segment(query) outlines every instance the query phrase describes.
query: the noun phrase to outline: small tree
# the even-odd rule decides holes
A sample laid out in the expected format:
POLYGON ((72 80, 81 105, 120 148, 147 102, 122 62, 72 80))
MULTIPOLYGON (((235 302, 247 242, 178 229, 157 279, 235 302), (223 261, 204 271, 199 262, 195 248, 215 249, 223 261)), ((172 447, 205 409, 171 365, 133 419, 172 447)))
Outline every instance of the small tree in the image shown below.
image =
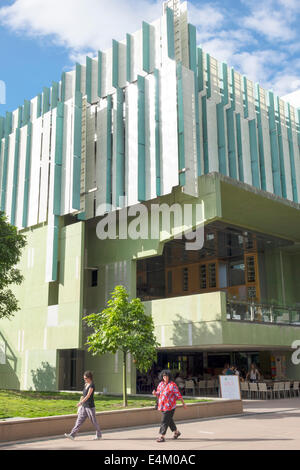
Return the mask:
POLYGON ((93 355, 109 353, 116 354, 119 349, 123 352, 123 403, 126 408, 127 405, 126 363, 127 353, 131 354, 138 369, 146 372, 157 358, 157 348, 159 345, 156 341, 154 333, 154 325, 152 317, 144 313, 144 307, 140 299, 135 298, 130 301, 126 289, 122 286, 116 286, 111 295, 111 299, 107 303, 107 307, 99 313, 89 315, 84 318, 88 326, 93 328, 94 332, 87 339, 88 349, 93 355))
POLYGON ((22 249, 26 244, 26 239, 24 235, 18 234, 17 228, 9 224, 4 213, 0 211, 0 318, 10 318, 14 313, 20 309, 18 306, 18 302, 13 293, 8 287, 13 284, 21 284, 23 280, 23 277, 20 272, 15 266, 20 260, 22 249))

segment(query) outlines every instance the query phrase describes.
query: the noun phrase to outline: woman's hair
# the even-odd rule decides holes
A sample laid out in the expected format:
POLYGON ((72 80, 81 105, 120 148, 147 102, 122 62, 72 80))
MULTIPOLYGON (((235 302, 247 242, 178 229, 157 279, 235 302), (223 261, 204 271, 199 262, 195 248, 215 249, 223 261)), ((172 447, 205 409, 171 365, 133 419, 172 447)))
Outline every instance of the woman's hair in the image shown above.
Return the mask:
POLYGON ((84 377, 89 378, 87 379, 93 380, 93 375, 91 371, 88 371, 84 372, 84 377))
POLYGON ((163 376, 167 376, 169 377, 169 381, 173 380, 172 379, 172 374, 170 370, 162 370, 160 374, 159 375, 159 380, 163 380, 163 376))

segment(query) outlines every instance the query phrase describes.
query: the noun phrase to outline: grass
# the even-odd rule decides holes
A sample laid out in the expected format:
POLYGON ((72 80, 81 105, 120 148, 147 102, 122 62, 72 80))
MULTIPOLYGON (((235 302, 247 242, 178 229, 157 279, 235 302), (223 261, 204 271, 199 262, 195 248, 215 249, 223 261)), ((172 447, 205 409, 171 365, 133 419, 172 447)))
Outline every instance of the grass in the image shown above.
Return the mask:
MULTIPOLYGON (((27 418, 41 417, 76 414, 77 410, 76 405, 82 395, 77 393, 51 392, 20 391, 10 390, 0 390, 0 420, 3 419, 18 417, 27 418)), ((94 399, 97 412, 101 411, 118 410, 123 409, 123 400, 121 396, 109 396, 95 395, 94 399)), ((138 397, 128 397, 128 408, 138 408, 150 406, 154 406, 155 400, 151 397, 138 397)), ((186 403, 190 403, 202 401, 211 401, 209 400, 201 400, 184 398, 186 403)))

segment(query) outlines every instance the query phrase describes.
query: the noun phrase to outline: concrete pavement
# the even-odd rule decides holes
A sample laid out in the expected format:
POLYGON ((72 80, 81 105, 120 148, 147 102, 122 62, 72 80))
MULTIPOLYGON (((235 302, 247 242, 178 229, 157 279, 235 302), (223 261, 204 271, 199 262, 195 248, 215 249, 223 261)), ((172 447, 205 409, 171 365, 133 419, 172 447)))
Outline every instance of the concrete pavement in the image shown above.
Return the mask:
POLYGON ((168 430, 166 443, 156 443, 156 438, 159 426, 155 425, 115 430, 104 432, 102 440, 98 441, 93 441, 94 434, 81 434, 73 441, 66 439, 61 435, 50 439, 37 439, 30 441, 7 443, 0 444, 0 450, 103 450, 107 451, 126 450, 130 455, 130 450, 137 450, 144 451, 151 450, 156 451, 179 450, 289 450, 300 450, 300 397, 288 399, 267 400, 244 400, 244 413, 238 416, 214 418, 181 422, 177 424, 182 436, 176 441, 171 439, 172 433, 168 430))

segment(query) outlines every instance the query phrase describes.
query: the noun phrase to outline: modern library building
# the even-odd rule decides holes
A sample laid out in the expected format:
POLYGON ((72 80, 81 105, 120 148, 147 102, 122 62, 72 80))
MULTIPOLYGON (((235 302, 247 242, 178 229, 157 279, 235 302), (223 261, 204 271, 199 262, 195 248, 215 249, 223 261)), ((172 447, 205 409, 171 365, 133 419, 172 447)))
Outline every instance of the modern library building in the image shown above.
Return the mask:
MULTIPOLYGON (((255 362, 264 377, 300 379, 300 366, 292 362, 293 342, 300 338, 300 111, 223 63, 217 61, 196 44, 196 27, 188 23, 187 4, 171 0, 164 3, 162 17, 152 23, 143 22, 139 31, 127 34, 123 41, 112 40, 112 47, 63 74, 59 83, 54 82, 34 98, 0 119, 0 209, 27 239, 19 266, 25 280, 22 285, 13 288, 21 309, 9 320, 0 320, 0 388, 30 390, 81 390, 83 370, 93 370, 98 392, 119 393, 122 389, 122 355, 92 356, 87 350, 86 339, 89 332, 82 317, 103 309, 116 285, 125 285, 131 297, 140 297, 147 313, 153 317, 159 349, 156 370, 166 366, 187 376, 209 377, 219 374, 227 363, 235 363, 240 370, 255 362), (150 223, 154 219, 157 234, 150 233, 150 223)), ((141 378, 130 355, 127 369, 129 394, 140 390, 141 378)))

